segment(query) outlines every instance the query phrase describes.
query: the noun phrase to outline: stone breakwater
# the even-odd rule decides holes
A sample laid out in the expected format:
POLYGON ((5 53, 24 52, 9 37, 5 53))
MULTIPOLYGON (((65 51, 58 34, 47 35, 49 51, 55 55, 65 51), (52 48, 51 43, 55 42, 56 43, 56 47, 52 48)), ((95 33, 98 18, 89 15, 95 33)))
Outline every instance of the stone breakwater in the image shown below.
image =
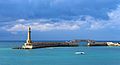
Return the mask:
POLYGON ((106 42, 98 42, 94 41, 90 40, 92 41, 88 40, 76 40, 78 41, 74 40, 73 41, 65 42, 33 42, 29 44, 25 44, 21 47, 12 48, 15 49, 33 49, 40 48, 53 47, 76 47, 81 45, 82 43, 79 42, 87 42, 87 44, 83 46, 120 46, 120 43, 106 42))
POLYGON ((118 41, 117 43, 111 42, 97 42, 93 43, 88 43, 88 46, 120 46, 120 43, 118 41))
MULTIPOLYGON (((51 47, 75 47, 80 45, 78 43, 66 42, 34 42, 30 43, 33 45, 31 45, 30 46, 32 46, 31 49, 42 48, 51 47)), ((29 49, 31 48, 16 47, 17 48, 12 48, 15 49, 29 49)), ((29 46, 29 45, 26 45, 28 46, 29 46)))

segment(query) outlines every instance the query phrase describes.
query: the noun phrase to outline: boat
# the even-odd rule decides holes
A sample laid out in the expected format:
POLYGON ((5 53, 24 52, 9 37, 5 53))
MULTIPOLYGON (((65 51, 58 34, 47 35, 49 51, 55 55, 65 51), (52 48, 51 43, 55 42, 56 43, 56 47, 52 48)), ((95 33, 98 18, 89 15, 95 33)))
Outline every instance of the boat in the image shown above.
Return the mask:
POLYGON ((84 55, 86 53, 84 52, 78 52, 80 51, 74 53, 77 55, 84 55))

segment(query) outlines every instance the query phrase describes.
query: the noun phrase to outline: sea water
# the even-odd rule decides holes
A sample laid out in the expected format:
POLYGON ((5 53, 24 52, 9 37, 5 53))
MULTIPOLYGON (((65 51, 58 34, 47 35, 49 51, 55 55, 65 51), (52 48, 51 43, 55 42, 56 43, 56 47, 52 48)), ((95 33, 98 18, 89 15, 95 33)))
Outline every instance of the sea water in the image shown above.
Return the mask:
POLYGON ((1 42, 0 43, 0 65, 120 65, 120 47, 113 47, 103 46, 89 47, 85 46, 73 47, 57 47, 45 48, 37 49, 25 50, 13 49, 11 48, 16 47, 21 45, 25 42, 13 41, 15 42, 7 41, 8 42, 3 41, 1 42), (83 52, 85 53, 84 55, 78 54, 74 54, 77 52, 83 52))

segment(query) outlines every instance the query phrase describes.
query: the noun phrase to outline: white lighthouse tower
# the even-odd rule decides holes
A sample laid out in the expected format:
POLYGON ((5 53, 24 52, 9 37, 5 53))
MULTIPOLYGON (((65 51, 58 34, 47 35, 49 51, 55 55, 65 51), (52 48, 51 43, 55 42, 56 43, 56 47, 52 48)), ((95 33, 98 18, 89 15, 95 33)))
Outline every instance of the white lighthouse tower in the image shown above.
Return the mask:
POLYGON ((22 48, 27 49, 32 49, 33 48, 31 38, 31 27, 29 25, 28 30, 28 36, 26 42, 22 47, 22 48))

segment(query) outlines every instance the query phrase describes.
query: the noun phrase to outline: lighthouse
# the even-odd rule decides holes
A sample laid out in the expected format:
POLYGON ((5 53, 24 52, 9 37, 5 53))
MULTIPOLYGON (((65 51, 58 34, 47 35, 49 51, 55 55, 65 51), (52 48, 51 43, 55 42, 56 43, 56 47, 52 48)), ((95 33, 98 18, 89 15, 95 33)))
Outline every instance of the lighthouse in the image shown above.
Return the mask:
POLYGON ((28 30, 28 34, 27 39, 25 44, 24 42, 24 46, 23 44, 22 48, 27 49, 32 49, 33 48, 31 38, 31 27, 29 25, 28 30))
POLYGON ((28 27, 28 36, 26 42, 26 43, 31 44, 32 43, 31 38, 31 29, 32 28, 28 27))

